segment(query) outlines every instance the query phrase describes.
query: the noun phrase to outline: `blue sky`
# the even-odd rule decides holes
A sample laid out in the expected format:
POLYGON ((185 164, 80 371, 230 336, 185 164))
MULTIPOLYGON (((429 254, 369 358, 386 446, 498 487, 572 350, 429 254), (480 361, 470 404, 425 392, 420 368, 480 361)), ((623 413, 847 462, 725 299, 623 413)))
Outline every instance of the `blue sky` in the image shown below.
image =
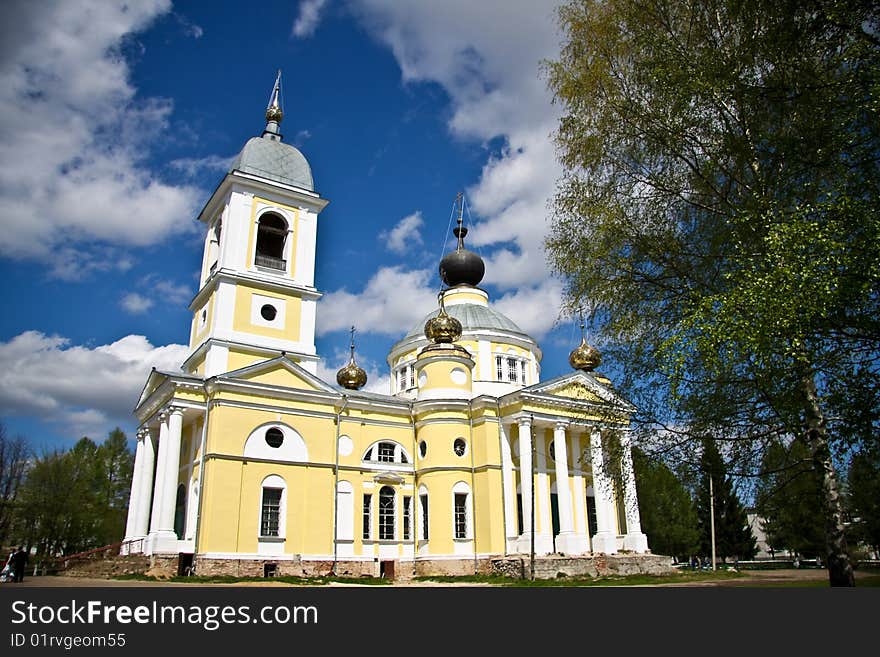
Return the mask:
POLYGON ((540 71, 541 59, 555 57, 559 43, 553 2, 519 1, 268 0, 258 3, 68 0, 54 3, 6 2, 0 10, 0 272, 3 312, 0 316, 0 416, 11 431, 27 436, 37 448, 63 447, 84 434, 100 439, 116 424, 131 434, 135 422, 130 412, 151 366, 169 370, 183 359, 189 327, 188 303, 196 291, 203 233, 194 218, 246 140, 263 130, 263 113, 277 68, 283 69, 284 138, 299 147, 312 166, 317 191, 331 202, 319 219, 316 285, 325 295, 318 307, 317 348, 324 361, 319 372, 331 378, 347 354, 347 326, 358 324, 358 358, 370 375, 369 389, 387 391, 386 351, 433 305, 440 283, 437 270, 456 193, 463 189, 468 202, 469 245, 487 260, 486 287, 496 307, 537 338, 544 350, 542 379, 568 372, 567 354, 580 337, 576 325, 560 316, 562 285, 548 272, 543 249, 554 185, 560 174, 551 137, 558 115, 540 71))

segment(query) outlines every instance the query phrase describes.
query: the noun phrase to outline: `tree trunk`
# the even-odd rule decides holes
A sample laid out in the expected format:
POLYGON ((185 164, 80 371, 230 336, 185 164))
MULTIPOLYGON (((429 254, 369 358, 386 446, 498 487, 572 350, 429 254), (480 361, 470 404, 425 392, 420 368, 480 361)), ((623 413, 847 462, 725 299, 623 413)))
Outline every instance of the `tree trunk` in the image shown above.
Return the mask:
POLYGON ((855 586, 853 570, 849 557, 845 534, 839 481, 832 461, 824 414, 819 404, 815 382, 810 374, 801 379, 801 390, 804 396, 805 408, 806 440, 812 453, 814 464, 821 476, 824 496, 825 533, 826 553, 830 586, 855 586))

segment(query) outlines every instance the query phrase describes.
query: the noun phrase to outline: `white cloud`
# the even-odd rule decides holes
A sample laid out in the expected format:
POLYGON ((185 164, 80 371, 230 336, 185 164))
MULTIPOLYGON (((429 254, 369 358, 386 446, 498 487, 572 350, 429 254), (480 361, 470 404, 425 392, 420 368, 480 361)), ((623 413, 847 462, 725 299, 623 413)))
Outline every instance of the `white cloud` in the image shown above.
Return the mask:
POLYGON ((0 158, 0 202, 5 207, 0 217, 0 256, 52 260, 61 244, 89 260, 91 251, 108 246, 140 246, 154 244, 174 234, 190 230, 200 193, 193 187, 168 184, 155 177, 145 164, 150 145, 166 128, 172 104, 159 98, 137 99, 121 47, 127 36, 146 29, 154 19, 170 10, 170 0, 146 0, 132 4, 123 0, 79 0, 47 3, 18 2, 7 5, 0 33, 0 158))
POLYGON ((405 270, 401 267, 383 267, 370 279, 362 292, 354 294, 342 289, 328 293, 318 302, 316 326, 318 335, 349 328, 353 324, 361 331, 400 337, 436 305, 436 290, 430 287, 435 272, 428 270, 405 270))
POLYGON ((148 311, 154 304, 152 300, 138 293, 133 292, 124 295, 120 303, 124 310, 131 314, 142 314, 148 311))
POLYGON ((535 331, 545 331, 558 314, 559 284, 551 281, 543 245, 549 226, 549 204, 561 173, 551 136, 558 123, 559 109, 551 104, 551 96, 540 73, 541 61, 558 56, 559 37, 555 20, 555 2, 535 2, 531 0, 450 0, 440 3, 427 0, 402 3, 394 0, 351 0, 352 7, 370 32, 394 53, 404 81, 434 81, 443 87, 452 101, 452 114, 448 127, 455 137, 485 141, 501 137, 504 145, 484 166, 479 180, 467 191, 471 207, 479 219, 467 236, 468 244, 479 250, 487 264, 485 282, 508 292, 504 299, 515 321, 535 324, 535 331))
POLYGON ((555 327, 556 323, 560 320, 559 315, 562 299, 562 286, 556 279, 547 279, 537 285, 529 287, 522 287, 515 291, 509 293, 496 300, 492 306, 500 312, 509 317, 526 333, 536 338, 540 338, 555 327))
POLYGON ((309 37, 313 35, 320 21, 322 11, 326 3, 326 0, 302 0, 299 5, 299 13, 297 18, 294 23, 292 30, 293 35, 299 38, 309 37))
POLYGON ((380 234, 380 239, 384 240, 388 249, 399 254, 404 254, 415 246, 423 244, 420 229, 423 224, 423 221, 420 210, 405 217, 393 228, 389 231, 382 231, 380 234))
POLYGON ((227 157, 214 155, 198 158, 180 158, 170 161, 168 165, 191 178, 200 174, 204 171, 221 172, 223 173, 228 172, 236 155, 227 157))
POLYGON ((0 342, 0 415, 35 415, 47 421, 71 427, 72 437, 79 437, 87 428, 93 437, 104 433, 117 424, 132 422, 131 412, 152 367, 166 371, 176 371, 188 353, 188 346, 177 344, 155 347, 144 336, 129 335, 111 344, 92 348, 72 345, 68 339, 28 330, 6 342, 0 342))

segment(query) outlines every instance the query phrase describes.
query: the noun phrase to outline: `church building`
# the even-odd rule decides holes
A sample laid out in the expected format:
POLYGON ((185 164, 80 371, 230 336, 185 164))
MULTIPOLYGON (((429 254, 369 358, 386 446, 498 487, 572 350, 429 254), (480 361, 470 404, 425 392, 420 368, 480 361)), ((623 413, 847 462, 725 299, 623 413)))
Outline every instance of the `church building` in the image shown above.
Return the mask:
POLYGON ((208 575, 409 575, 487 573, 492 559, 513 555, 648 553, 647 540, 640 527, 628 432, 633 407, 616 393, 608 379, 595 371, 600 355, 583 341, 570 355, 571 373, 542 382, 540 347, 516 323, 493 308, 487 292, 478 287, 485 271, 482 259, 465 247, 466 230, 459 211, 456 248, 441 260, 439 306, 392 346, 387 358, 392 380, 386 395, 363 391, 367 374, 357 365, 352 331, 351 358, 333 383, 317 377, 316 307, 321 296, 314 279, 319 216, 329 201, 317 193, 309 164, 298 149, 282 140, 279 85, 276 81, 261 135, 248 140, 200 213, 206 234, 199 290, 191 304, 190 351, 178 372, 151 371, 134 412, 140 425, 123 552, 151 554, 154 561, 208 575))

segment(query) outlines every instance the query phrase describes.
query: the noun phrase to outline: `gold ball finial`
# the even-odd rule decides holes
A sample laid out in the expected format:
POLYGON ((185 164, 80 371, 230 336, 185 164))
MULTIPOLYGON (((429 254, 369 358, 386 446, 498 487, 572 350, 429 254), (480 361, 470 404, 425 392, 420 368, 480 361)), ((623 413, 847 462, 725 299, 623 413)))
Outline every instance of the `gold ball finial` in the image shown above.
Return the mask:
POLYGON ((452 343, 459 339, 462 333, 462 324, 456 319, 447 314, 444 302, 444 292, 441 291, 438 295, 440 307, 440 311, 437 316, 430 319, 425 325, 425 335, 433 344, 452 343))
POLYGON ((351 354, 349 363, 338 371, 336 376, 337 382, 342 387, 355 390, 359 389, 365 385, 367 381, 367 375, 365 371, 357 365, 354 353, 354 338, 355 326, 351 327, 351 354))
POLYGON ((283 113, 280 107, 276 106, 270 106, 266 111, 265 117, 267 121, 273 121, 277 123, 281 122, 283 118, 283 113))

